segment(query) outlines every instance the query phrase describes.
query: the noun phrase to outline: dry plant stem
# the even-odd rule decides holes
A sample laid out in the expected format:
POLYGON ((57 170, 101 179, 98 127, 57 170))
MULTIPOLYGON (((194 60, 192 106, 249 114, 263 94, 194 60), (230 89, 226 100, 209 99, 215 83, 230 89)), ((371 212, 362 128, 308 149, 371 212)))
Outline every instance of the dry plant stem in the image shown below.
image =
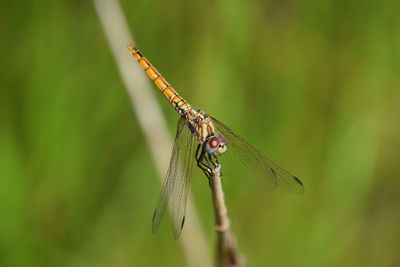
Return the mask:
POLYGON ((239 253, 236 246, 236 242, 230 230, 230 221, 228 216, 227 209, 224 198, 224 194, 222 188, 221 176, 220 169, 220 165, 216 165, 218 166, 211 172, 213 173, 210 179, 210 184, 212 196, 213 206, 214 207, 217 236, 217 261, 218 267, 226 267, 241 266, 240 257, 239 253))
MULTIPOLYGON (((172 139, 168 131, 167 126, 159 105, 154 94, 155 90, 150 84, 142 70, 135 61, 127 49, 127 45, 132 42, 134 43, 134 39, 130 32, 127 22, 120 5, 117 0, 92 0, 96 11, 115 60, 119 71, 131 100, 132 106, 149 148, 161 181, 164 177, 169 162, 172 146, 172 139)), ((186 262, 186 266, 193 267, 212 267, 212 262, 209 253, 209 249, 204 236, 203 231, 200 225, 193 199, 189 195, 188 199, 187 220, 184 233, 179 240, 181 243, 186 262)), ((151 233, 150 221, 151 217, 149 215, 149 233, 151 233)), ((111 95, 113 88, 110 88, 111 95)))

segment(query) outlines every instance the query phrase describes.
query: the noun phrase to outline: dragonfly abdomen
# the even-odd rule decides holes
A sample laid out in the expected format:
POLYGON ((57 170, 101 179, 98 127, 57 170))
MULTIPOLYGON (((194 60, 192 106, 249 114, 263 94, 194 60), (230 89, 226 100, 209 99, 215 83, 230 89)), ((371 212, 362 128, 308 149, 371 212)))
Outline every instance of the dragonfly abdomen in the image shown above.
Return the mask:
POLYGON ((175 90, 165 79, 157 70, 141 53, 135 46, 129 45, 128 48, 139 64, 144 70, 147 75, 154 83, 157 87, 176 110, 182 115, 186 114, 191 108, 190 104, 179 95, 175 90))

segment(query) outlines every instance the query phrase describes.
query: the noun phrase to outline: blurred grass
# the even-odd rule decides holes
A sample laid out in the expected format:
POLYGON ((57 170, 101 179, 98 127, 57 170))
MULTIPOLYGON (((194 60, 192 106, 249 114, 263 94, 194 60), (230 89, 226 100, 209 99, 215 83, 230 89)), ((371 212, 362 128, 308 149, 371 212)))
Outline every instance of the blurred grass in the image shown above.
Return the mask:
MULTIPOLYGON (((395 1, 235 1, 212 2, 121 1, 140 49, 191 103, 223 121, 271 157, 302 178, 306 188, 305 196, 295 196, 279 190, 271 195, 244 189, 225 178, 224 184, 233 226, 250 266, 396 266, 400 264, 399 164, 400 66, 399 3, 395 1)), ((94 10, 89 2, 73 1, 1 1, 0 6, 1 60, 0 133, 0 266, 175 266, 184 266, 179 244, 172 239, 167 219, 156 236, 150 234, 150 219, 159 191, 156 174, 94 10)), ((204 178, 197 174, 193 180, 193 187, 209 242, 213 245, 214 235, 210 195, 204 178)), ((160 102, 174 134, 177 116, 159 94, 160 102)))

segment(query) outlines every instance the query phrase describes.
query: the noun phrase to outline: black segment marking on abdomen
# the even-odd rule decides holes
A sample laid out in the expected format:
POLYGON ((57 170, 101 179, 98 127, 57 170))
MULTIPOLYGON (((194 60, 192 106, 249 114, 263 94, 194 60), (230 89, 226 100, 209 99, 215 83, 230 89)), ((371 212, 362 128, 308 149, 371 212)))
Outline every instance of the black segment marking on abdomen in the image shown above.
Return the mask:
POLYGON ((143 58, 143 54, 142 56, 141 52, 139 52, 136 48, 135 51, 141 58, 143 58))
MULTIPOLYGON (((175 98, 178 97, 179 97, 179 95, 175 95, 170 102, 173 103, 174 103, 175 98)), ((176 106, 178 106, 178 102, 179 103, 183 100, 179 100, 181 101, 176 102, 176 106)))

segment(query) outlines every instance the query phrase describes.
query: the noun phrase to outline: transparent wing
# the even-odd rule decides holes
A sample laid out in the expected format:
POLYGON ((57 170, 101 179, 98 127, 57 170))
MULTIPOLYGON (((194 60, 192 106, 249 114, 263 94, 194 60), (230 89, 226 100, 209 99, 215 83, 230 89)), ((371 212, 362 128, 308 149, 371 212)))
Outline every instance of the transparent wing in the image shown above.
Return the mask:
POLYGON ((182 117, 178 122, 177 131, 169 167, 163 185, 159 200, 153 215, 152 228, 153 233, 156 232, 165 214, 166 209, 169 202, 172 209, 173 229, 174 236, 177 240, 181 233, 185 220, 186 206, 189 184, 190 186, 190 179, 195 157, 194 153, 196 143, 194 137, 188 128, 186 119, 182 117))
POLYGON ((222 162, 223 173, 226 171, 234 175, 240 173, 239 168, 245 168, 248 176, 244 182, 250 182, 258 188, 265 188, 268 190, 274 190, 277 184, 289 191, 295 193, 300 194, 304 193, 304 188, 302 182, 295 176, 290 173, 258 151, 246 141, 235 133, 234 131, 213 117, 213 122, 218 134, 224 134, 227 139, 227 151, 218 159, 222 162), (229 172, 230 169, 234 171, 229 172))

